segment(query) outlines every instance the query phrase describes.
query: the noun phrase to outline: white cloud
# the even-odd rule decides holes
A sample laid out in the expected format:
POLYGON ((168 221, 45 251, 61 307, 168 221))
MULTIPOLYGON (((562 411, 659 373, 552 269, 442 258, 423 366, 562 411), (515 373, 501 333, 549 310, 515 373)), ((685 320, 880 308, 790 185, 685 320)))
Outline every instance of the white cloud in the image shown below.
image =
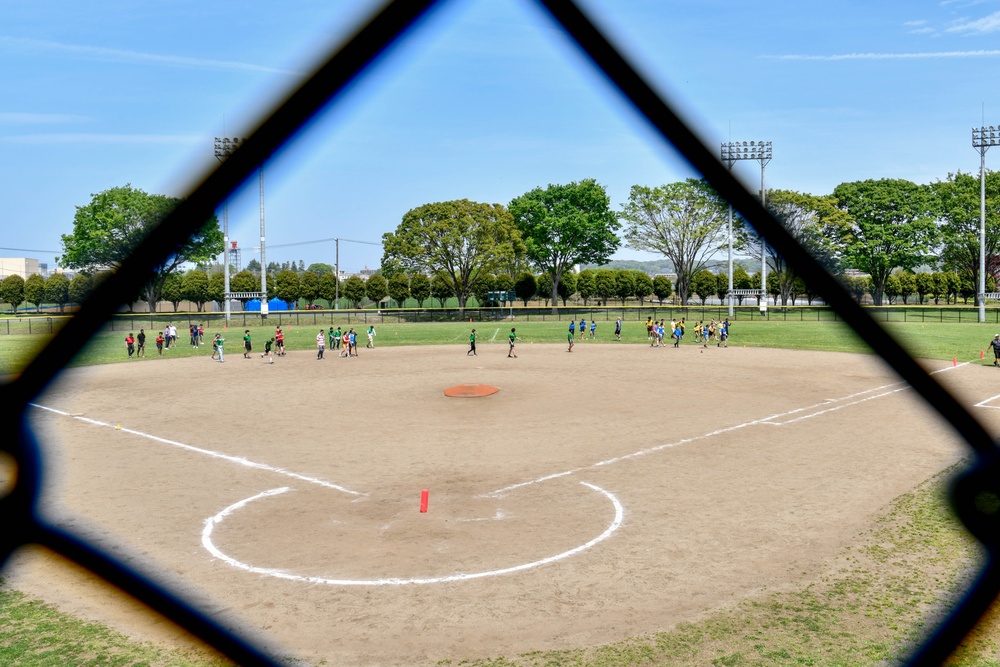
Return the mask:
POLYGON ((15 135, 0 137, 0 141, 10 143, 33 144, 70 144, 135 145, 164 144, 192 145, 206 142, 203 135, 137 134, 66 133, 51 133, 49 134, 37 134, 15 135))
POLYGON ((85 122, 91 119, 84 116, 64 114, 27 113, 25 112, 0 112, 0 124, 57 124, 85 122))
POLYGON ((987 34, 1000 30, 1000 12, 996 12, 988 16, 978 19, 959 19, 946 29, 947 32, 954 33, 981 34, 987 34))
POLYGON ((910 21, 907 21, 902 24, 906 27, 918 27, 926 25, 928 22, 925 20, 914 20, 910 21))
POLYGON ((921 52, 913 53, 859 53, 820 55, 795 54, 757 56, 762 59, 779 60, 812 61, 838 61, 861 60, 892 60, 925 59, 972 58, 987 58, 1000 57, 1000 50, 976 50, 972 51, 921 52))
POLYGON ((290 70, 235 61, 219 60, 184 56, 157 54, 87 45, 77 45, 41 40, 0 36, 0 48, 21 51, 43 51, 69 53, 100 60, 128 63, 145 63, 155 65, 190 68, 276 74, 300 75, 302 73, 290 70))

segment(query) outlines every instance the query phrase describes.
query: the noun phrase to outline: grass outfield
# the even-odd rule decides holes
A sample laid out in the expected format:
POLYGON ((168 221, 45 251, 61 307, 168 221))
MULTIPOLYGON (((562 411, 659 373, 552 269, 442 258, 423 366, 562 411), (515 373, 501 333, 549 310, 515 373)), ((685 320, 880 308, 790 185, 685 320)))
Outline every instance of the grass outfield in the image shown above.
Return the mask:
MULTIPOLYGON (((523 345, 566 342, 567 322, 505 322, 482 323, 390 323, 376 326, 376 346, 415 345, 454 345, 456 350, 467 349, 469 333, 474 326, 479 334, 479 346, 504 345, 511 326, 515 327, 523 345)), ((760 347, 859 353, 872 353, 844 323, 830 321, 812 322, 781 321, 749 322, 740 321, 732 324, 730 346, 760 347)), ((977 359, 1000 327, 993 324, 919 323, 885 323, 886 330, 895 337, 917 358, 967 361, 977 359)), ((17 372, 52 336, 43 334, 0 336, 0 375, 17 372)), ((127 362, 123 331, 99 333, 71 362, 72 366, 127 362)), ((210 342, 216 332, 224 334, 226 355, 242 354, 243 329, 237 327, 226 330, 217 328, 205 329, 205 346, 195 350, 189 345, 186 331, 181 332, 177 346, 163 353, 164 359, 211 354, 210 342)), ((303 325, 285 328, 287 350, 314 349, 319 326, 303 325)), ((642 323, 628 322, 623 329, 622 344, 646 344, 646 333, 642 323)), ((613 323, 599 322, 596 339, 576 339, 579 345, 614 344, 613 323)), ((251 327, 254 351, 262 351, 266 339, 275 333, 272 327, 251 327)), ((151 360, 157 358, 154 334, 147 339, 146 359, 151 360)), ((357 328, 359 349, 366 344, 365 328, 357 328)), ((681 345, 695 345, 690 326, 681 345)))
MULTIPOLYGON (((463 661, 468 667, 547 666, 631 667, 641 665, 880 665, 926 629, 920 607, 951 596, 966 583, 968 570, 981 557, 975 543, 950 515, 944 500, 944 486, 951 469, 897 499, 867 534, 861 536, 824 575, 799 591, 767 594, 669 631, 604 646, 463 661)), ((219 665, 219 659, 132 641, 115 632, 75 618, 0 586, 0 665, 219 665)), ((506 323, 392 324, 377 327, 376 345, 455 345, 457 355, 465 351, 471 327, 478 329, 481 350, 504 354, 506 333, 514 325, 525 347, 535 343, 565 343, 565 322, 506 323)), ((732 329, 731 345, 870 353, 846 325, 832 322, 771 322, 737 322, 732 329)), ((887 326, 917 358, 975 360, 998 329, 996 325, 910 323, 887 326)), ((996 666, 1000 621, 993 612, 949 664, 959 667, 996 666)), ((102 333, 77 356, 73 365, 126 362, 123 332, 102 333)), ((0 336, 0 372, 17 371, 48 336, 0 336)), ((288 349, 314 349, 317 326, 286 327, 288 349)), ((624 329, 623 344, 646 345, 642 324, 629 322, 624 329)), ((210 354, 210 346, 194 350, 182 337, 176 349, 164 353, 164 358, 210 354)), ((228 355, 238 357, 242 350, 242 330, 225 331, 228 355)), ((585 340, 580 345, 613 344, 613 324, 600 322, 597 341, 585 340)), ((251 328, 256 351, 273 329, 251 328)), ((157 363, 155 345, 148 346, 146 361, 157 363)), ((359 348, 367 342, 363 331, 359 331, 359 348)), ((691 335, 682 344, 694 345, 691 335)), ((206 341, 216 332, 206 330, 206 341)))

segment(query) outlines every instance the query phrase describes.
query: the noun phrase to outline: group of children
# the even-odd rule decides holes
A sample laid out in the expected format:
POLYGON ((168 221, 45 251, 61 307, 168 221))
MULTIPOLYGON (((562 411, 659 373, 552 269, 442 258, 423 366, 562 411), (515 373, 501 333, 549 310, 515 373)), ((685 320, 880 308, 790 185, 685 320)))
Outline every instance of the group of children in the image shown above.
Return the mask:
MULTIPOLYGON (((647 336, 651 347, 664 347, 664 339, 666 331, 670 331, 670 336, 673 341, 673 347, 678 348, 686 329, 686 321, 684 317, 679 321, 670 320, 670 329, 665 329, 665 321, 654 321, 649 317, 646 324, 647 336)), ((713 319, 708 322, 698 322, 694 327, 694 339, 696 343, 702 343, 703 347, 707 348, 709 342, 716 342, 717 347, 728 347, 728 333, 730 325, 728 318, 718 323, 713 319)))
MULTIPOLYGON (((327 344, 331 350, 338 350, 338 357, 347 358, 358 356, 355 331, 352 327, 345 331, 339 326, 335 329, 331 324, 328 332, 321 328, 316 336, 317 350, 317 360, 322 360, 327 344)), ((664 320, 658 321, 648 318, 646 323, 647 335, 651 347, 664 347, 664 338, 668 330, 673 341, 673 347, 678 347, 684 335, 686 326, 685 317, 678 321, 670 321, 668 329, 664 320)), ((717 322, 713 319, 708 322, 699 322, 694 328, 695 342, 707 347, 709 342, 716 342, 717 347, 728 347, 729 319, 717 322)), ((280 326, 275 330, 275 335, 265 342, 265 349, 260 356, 274 364, 273 356, 285 356, 284 334, 280 326)), ((129 333, 125 340, 128 357, 144 357, 146 333, 141 328, 138 336, 129 333)), ((168 325, 163 332, 158 332, 156 340, 158 355, 162 357, 163 349, 168 349, 172 340, 176 344, 176 327, 168 325)), ((587 322, 582 318, 577 326, 575 320, 570 320, 567 338, 569 353, 573 350, 578 326, 581 340, 586 336, 587 322)), ((216 333, 212 343, 212 360, 224 361, 224 339, 221 333, 216 333)), ((204 326, 191 324, 190 329, 191 343, 195 348, 203 344, 204 326)), ((244 345, 244 358, 251 359, 252 345, 250 330, 245 330, 243 335, 244 345)), ((520 340, 513 327, 508 337, 510 346, 508 357, 516 358, 515 342, 520 340)), ((470 348, 466 355, 477 356, 476 343, 478 338, 476 329, 472 329, 469 339, 470 348)), ((367 348, 373 349, 376 335, 375 327, 371 325, 367 330, 367 348)), ((621 341, 622 319, 616 318, 614 335, 617 341, 621 341)), ((597 321, 591 321, 589 329, 591 339, 596 338, 597 321)))
MULTIPOLYGON (((343 331, 338 325, 336 332, 331 324, 328 333, 321 328, 316 336, 317 350, 317 360, 323 359, 327 341, 331 350, 339 350, 338 356, 344 358, 357 357, 357 334, 353 328, 343 331)), ((375 349, 374 340, 376 333, 374 326, 369 326, 367 332, 368 341, 366 348, 375 349)))

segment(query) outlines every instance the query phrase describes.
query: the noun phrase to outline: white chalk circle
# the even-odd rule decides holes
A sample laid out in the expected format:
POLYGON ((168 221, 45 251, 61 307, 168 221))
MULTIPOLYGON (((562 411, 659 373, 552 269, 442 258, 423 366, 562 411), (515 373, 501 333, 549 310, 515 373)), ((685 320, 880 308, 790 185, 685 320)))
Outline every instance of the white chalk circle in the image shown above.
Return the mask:
POLYGON ((329 578, 299 575, 279 569, 253 566, 230 557, 217 548, 212 541, 212 531, 229 515, 255 501, 288 492, 291 488, 283 487, 269 490, 230 505, 206 521, 202 534, 202 545, 215 557, 236 568, 261 575, 294 581, 337 586, 390 586, 455 582, 503 575, 526 570, 552 563, 583 552, 606 539, 619 528, 623 520, 623 507, 617 498, 608 491, 586 482, 580 483, 604 495, 613 505, 615 512, 614 520, 600 535, 581 545, 567 551, 535 561, 507 568, 473 573, 462 573, 439 577, 421 578, 387 578, 363 580, 329 578))

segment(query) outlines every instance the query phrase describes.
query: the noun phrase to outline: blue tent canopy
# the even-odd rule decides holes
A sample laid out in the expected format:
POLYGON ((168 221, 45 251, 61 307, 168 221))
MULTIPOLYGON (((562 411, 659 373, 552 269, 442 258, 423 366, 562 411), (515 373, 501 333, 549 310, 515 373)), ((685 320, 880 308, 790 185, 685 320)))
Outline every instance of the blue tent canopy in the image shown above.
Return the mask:
MULTIPOLYGON (((288 311, 288 306, 286 302, 277 298, 273 298, 268 301, 268 306, 269 312, 276 311, 288 311)), ((250 311, 259 312, 261 309, 261 303, 259 299, 255 299, 247 302, 245 307, 245 311, 250 311)))

